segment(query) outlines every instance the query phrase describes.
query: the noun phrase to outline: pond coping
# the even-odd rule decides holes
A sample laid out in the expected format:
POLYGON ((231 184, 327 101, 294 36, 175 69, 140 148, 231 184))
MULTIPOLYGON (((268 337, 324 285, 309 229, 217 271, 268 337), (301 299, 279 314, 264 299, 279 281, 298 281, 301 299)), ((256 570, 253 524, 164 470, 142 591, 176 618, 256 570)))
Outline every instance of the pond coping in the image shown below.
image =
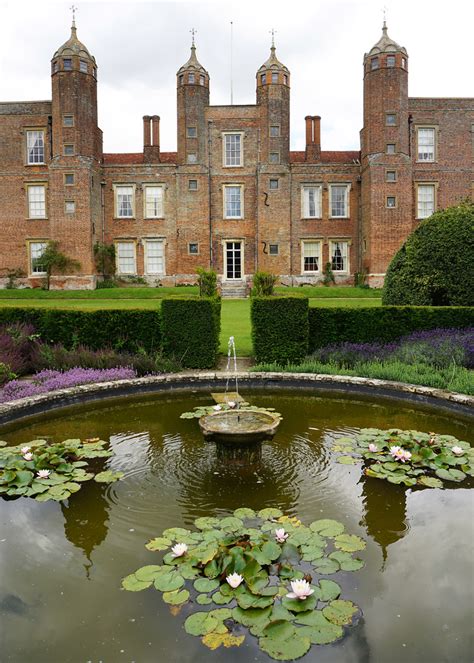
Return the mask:
POLYGON ((23 420, 55 410, 66 407, 139 395, 176 391, 182 392, 211 391, 219 387, 225 387, 228 380, 231 387, 236 378, 242 387, 248 387, 281 390, 291 389, 315 392, 329 392, 337 394, 353 394, 369 398, 373 396, 395 400, 399 400, 455 413, 469 417, 474 417, 474 397, 429 387, 369 378, 323 374, 272 372, 246 372, 228 373, 220 371, 197 372, 193 371, 82 385, 54 391, 0 404, 0 425, 23 420))

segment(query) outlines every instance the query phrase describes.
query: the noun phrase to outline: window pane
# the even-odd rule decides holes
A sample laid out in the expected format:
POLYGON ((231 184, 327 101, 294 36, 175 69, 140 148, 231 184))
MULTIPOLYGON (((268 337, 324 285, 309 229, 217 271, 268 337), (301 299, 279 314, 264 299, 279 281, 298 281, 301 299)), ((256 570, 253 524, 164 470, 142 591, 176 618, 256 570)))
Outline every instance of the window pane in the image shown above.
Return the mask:
POLYGON ((278 255, 279 253, 279 245, 277 244, 270 244, 269 247, 269 254, 272 255, 278 255))
POLYGON ((119 242, 117 246, 118 271, 122 274, 136 274, 135 257, 135 247, 133 242, 119 242))
POLYGON ((319 262, 320 242, 303 242, 303 270, 306 272, 315 272, 319 271, 319 262))
POLYGON ((188 83, 190 84, 194 84, 195 82, 195 77, 194 73, 189 73, 188 76, 188 83))
POLYGON ((27 163, 29 164, 44 163, 45 152, 44 151, 44 131, 27 131, 27 163))
POLYGON ((199 253, 199 247, 198 243, 189 243, 189 247, 188 248, 189 254, 196 255, 199 253))
POLYGON ((68 59, 63 59, 64 70, 68 70, 66 71, 72 70, 72 59, 68 59))
POLYGON ((379 65, 379 62, 378 57, 373 57, 371 61, 371 69, 373 70, 378 69, 379 65))
POLYGON ((241 218, 242 214, 241 213, 242 209, 241 202, 241 191, 242 191, 240 186, 226 186, 224 190, 225 192, 225 214, 226 218, 241 218))
POLYGON ((46 218, 46 212, 45 186, 28 186, 28 196, 29 218, 46 218))
POLYGON ((348 263, 347 257, 348 253, 348 242, 331 242, 331 266, 333 271, 340 271, 344 272, 347 271, 348 263))
POLYGON ((198 184, 197 180, 189 180, 188 186, 189 188, 189 190, 197 190, 198 186, 198 184))
POLYGON ((417 204, 418 218, 422 219, 431 216, 434 212, 435 190, 434 185, 420 185, 417 189, 418 199, 417 204))
POLYGON ((279 137, 280 133, 280 127, 277 125, 274 125, 270 126, 270 136, 273 137, 279 137))
POLYGON ((133 187, 117 187, 116 191, 117 199, 117 205, 116 203, 118 217, 133 217, 133 187))
POLYGON ((65 212, 69 214, 75 212, 75 202, 73 201, 66 201, 65 204, 65 212))
POLYGON ((163 188, 160 186, 145 186, 146 206, 146 217, 150 218, 163 217, 163 188))
POLYGON ((331 217, 347 217, 347 186, 331 186, 331 217))
POLYGON ((269 182, 269 187, 271 190, 275 190, 278 189, 278 179, 270 179, 269 182))
POLYGON ((225 134, 225 166, 241 166, 241 134, 225 134))
POLYGON ((417 134, 418 132, 418 161, 434 161, 435 151, 435 128, 429 128, 423 129, 419 128, 417 134))
POLYGON ((278 73, 274 72, 272 74, 272 83, 278 83, 278 73))
POLYGON ((278 164, 280 162, 280 158, 279 153, 275 152, 271 152, 273 153, 270 153, 269 158, 270 163, 274 163, 278 164))
POLYGON ((84 73, 87 73, 88 69, 87 62, 83 60, 80 60, 80 71, 84 73))
POLYGON ((47 243, 45 242, 31 242, 30 245, 31 272, 31 273, 36 274, 41 274, 45 273, 45 267, 41 263, 41 258, 45 249, 46 249, 47 243))
POLYGON ((149 274, 164 274, 164 256, 163 241, 146 241, 146 272, 149 274))
POLYGON ((387 58, 386 63, 387 61, 387 67, 391 67, 390 68, 395 66, 395 56, 391 55, 388 55, 387 58))
POLYGON ((304 218, 321 218, 321 187, 304 187, 303 191, 304 207, 304 218))

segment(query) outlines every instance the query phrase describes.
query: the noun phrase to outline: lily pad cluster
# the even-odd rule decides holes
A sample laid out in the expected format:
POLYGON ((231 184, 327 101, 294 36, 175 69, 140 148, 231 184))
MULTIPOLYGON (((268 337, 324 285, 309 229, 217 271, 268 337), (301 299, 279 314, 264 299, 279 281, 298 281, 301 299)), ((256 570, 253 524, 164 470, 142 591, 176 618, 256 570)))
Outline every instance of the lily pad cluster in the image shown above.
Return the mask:
POLYGON ((358 464, 362 458, 365 463, 364 473, 368 476, 407 486, 417 486, 442 488, 445 482, 462 482, 468 477, 474 476, 474 451, 467 442, 459 440, 451 435, 442 435, 409 430, 405 431, 397 429, 382 430, 373 428, 365 428, 353 437, 340 437, 335 440, 333 451, 338 453, 337 462, 344 464, 358 464))
POLYGON ((92 480, 101 483, 110 483, 121 478, 124 473, 109 470, 97 472, 90 464, 96 458, 110 457, 113 453, 110 449, 106 449, 107 442, 97 438, 83 439, 70 439, 57 443, 50 443, 43 439, 33 440, 26 445, 6 446, 6 442, 0 441, 0 494, 16 497, 22 496, 31 497, 42 502, 50 500, 61 501, 69 498, 71 494, 79 491, 85 481, 92 480))
POLYGON ((313 644, 321 645, 333 642, 343 637, 345 627, 352 625, 360 614, 359 608, 349 600, 340 598, 341 588, 334 580, 322 577, 342 571, 356 571, 365 563, 353 554, 365 549, 366 543, 360 537, 346 533, 343 523, 329 519, 316 520, 307 527, 295 517, 287 517, 277 508, 262 509, 258 513, 248 508, 238 508, 231 517, 197 517, 194 530, 177 527, 165 530, 162 535, 147 542, 146 549, 163 553, 162 563, 144 566, 122 580, 123 588, 130 591, 140 591, 152 587, 162 592, 163 601, 171 606, 173 614, 183 613, 186 617, 184 627, 187 633, 201 638, 203 644, 212 649, 242 645, 247 632, 258 638, 259 647, 275 660, 292 660, 303 656, 313 644))
POLYGON ((246 411, 261 412, 271 412, 275 415, 281 418, 281 413, 276 412, 274 408, 268 407, 264 408, 250 405, 248 402, 242 401, 237 404, 233 402, 227 403, 222 403, 214 405, 197 406, 191 411, 184 412, 180 416, 181 419, 192 419, 194 418, 199 419, 204 416, 221 411, 223 412, 237 409, 246 411))

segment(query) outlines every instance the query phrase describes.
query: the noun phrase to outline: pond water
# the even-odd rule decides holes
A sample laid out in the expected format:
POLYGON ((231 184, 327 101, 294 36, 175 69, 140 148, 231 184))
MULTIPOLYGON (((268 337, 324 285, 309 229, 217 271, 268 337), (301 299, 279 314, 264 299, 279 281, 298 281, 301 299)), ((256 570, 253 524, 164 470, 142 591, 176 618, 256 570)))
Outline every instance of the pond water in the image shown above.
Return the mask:
POLYGON ((359 605, 364 616, 338 644, 312 647, 302 661, 324 663, 464 663, 472 660, 472 581, 473 503, 469 486, 442 489, 408 489, 361 476, 360 466, 345 466, 335 463, 329 448, 335 435, 349 435, 364 427, 413 429, 451 434, 473 443, 473 435, 467 420, 394 402, 330 396, 316 396, 243 390, 243 395, 255 405, 276 408, 284 418, 273 440, 242 456, 225 451, 201 437, 197 420, 179 420, 180 413, 212 402, 206 394, 143 398, 68 410, 60 416, 39 419, 19 428, 2 428, 0 438, 16 444, 47 435, 58 441, 72 437, 109 439, 115 455, 107 464, 125 473, 124 479, 111 485, 88 483, 65 503, 39 503, 31 499, 0 500, 0 660, 18 663, 135 662, 226 662, 270 661, 249 634, 240 648, 208 651, 197 638, 186 634, 182 626, 187 612, 174 617, 156 589, 135 593, 120 590, 121 579, 142 565, 159 563, 160 553, 146 551, 144 544, 170 526, 188 527, 197 516, 224 515, 243 505, 257 510, 272 505, 308 524, 317 518, 333 518, 344 523, 347 531, 367 539, 367 549, 360 554, 367 564, 359 571, 328 576, 341 584, 344 597, 359 605))

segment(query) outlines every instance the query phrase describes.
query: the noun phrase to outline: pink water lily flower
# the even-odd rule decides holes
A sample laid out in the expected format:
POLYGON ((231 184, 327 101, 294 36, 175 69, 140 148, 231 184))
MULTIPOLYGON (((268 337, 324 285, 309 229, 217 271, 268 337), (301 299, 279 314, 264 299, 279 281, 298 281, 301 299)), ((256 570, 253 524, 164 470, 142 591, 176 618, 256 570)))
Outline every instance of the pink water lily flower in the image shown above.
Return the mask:
POLYGON ((371 452, 373 453, 378 451, 378 448, 376 444, 370 443, 368 447, 369 452, 371 452))
POLYGON ((178 543, 171 548, 172 554, 174 557, 178 557, 182 556, 187 552, 188 548, 188 546, 184 543, 178 543))
POLYGON ((232 409, 236 407, 236 402, 234 401, 228 401, 227 404, 229 407, 230 408, 232 409))
POLYGON ((37 478, 41 479, 45 479, 49 477, 50 473, 50 471, 46 469, 42 469, 44 470, 39 470, 37 473, 37 478))
POLYGON ((33 454, 30 452, 26 452, 25 454, 24 452, 23 458, 27 461, 31 461, 33 458, 33 454))
POLYGON ((235 589, 236 588, 242 583, 244 579, 241 575, 237 573, 232 573, 234 574, 231 574, 226 577, 226 581, 231 587, 235 589))
POLYGON ((464 454, 464 450, 461 447, 457 446, 453 446, 451 449, 452 453, 458 456, 462 455, 464 454))
POLYGON ((213 406, 213 410, 218 411, 220 411, 222 409, 221 405, 217 404, 218 405, 213 406))
POLYGON ((285 532, 284 528, 280 528, 275 530, 275 537, 277 542, 280 543, 285 543, 286 539, 288 538, 289 534, 285 532))
POLYGON ((305 579, 300 579, 289 582, 293 591, 287 594, 286 597, 289 598, 303 600, 309 596, 314 593, 314 589, 312 589, 310 585, 305 579))
POLYGON ((29 452, 32 449, 28 446, 25 446, 20 449, 22 450, 20 450, 23 455, 29 452))
POLYGON ((404 462, 411 459, 412 453, 398 446, 393 446, 391 447, 390 448, 390 453, 393 457, 394 459, 399 460, 402 462, 404 462))

